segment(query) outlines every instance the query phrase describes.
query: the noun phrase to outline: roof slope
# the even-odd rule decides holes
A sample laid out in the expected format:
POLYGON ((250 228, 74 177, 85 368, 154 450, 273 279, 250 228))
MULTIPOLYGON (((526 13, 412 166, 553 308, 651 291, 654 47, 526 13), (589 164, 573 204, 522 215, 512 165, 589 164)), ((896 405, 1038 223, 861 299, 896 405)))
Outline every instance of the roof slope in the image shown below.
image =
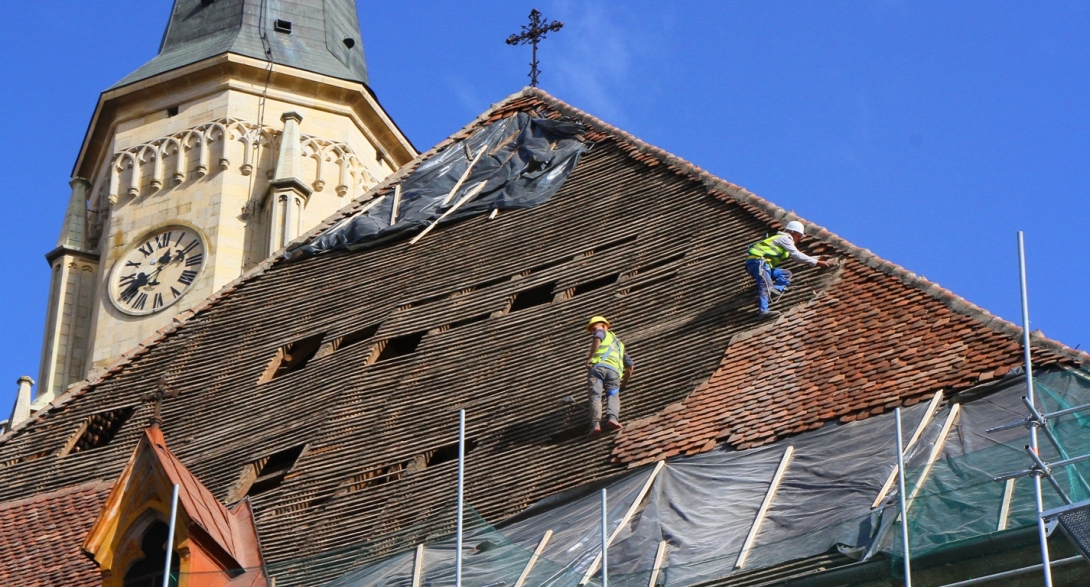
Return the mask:
POLYGON ((93 513, 100 509, 110 490, 110 482, 94 481, 0 504, 0 547, 0 585, 22 585, 27 587, 64 585, 73 586, 93 586, 102 584, 102 578, 98 568, 81 550, 81 537, 87 533, 94 521, 93 513))
POLYGON ((169 21, 157 56, 118 82, 113 87, 123 86, 227 52, 265 60, 341 79, 368 83, 367 71, 354 0, 219 0, 215 2, 200 0, 175 0, 169 21), (278 19, 292 23, 290 33, 278 31, 274 25, 278 19), (262 39, 263 34, 268 40, 268 55, 262 39))
MULTIPOLYGON (((163 374, 182 395, 163 404, 166 433, 175 454, 223 501, 251 463, 278 451, 306 447, 279 486, 251 500, 269 567, 375 538, 374 549, 276 573, 279 585, 337 577, 365 556, 376 556, 446 530, 442 525, 413 526, 445 512, 454 496, 455 462, 447 459, 457 433, 457 407, 468 411, 467 500, 487 519, 498 522, 546 496, 619 473, 619 464, 708 449, 720 440, 749 447, 829 421, 857 418, 900 402, 911 403, 1018 364, 1017 328, 821 229, 804 248, 841 259, 834 269, 801 268, 779 307, 788 312, 775 339, 795 360, 773 362, 754 309, 753 289, 740 260, 747 245, 790 216, 772 205, 531 88, 505 100, 323 225, 331 225, 405 177, 412 167, 491 121, 522 111, 581 119, 594 146, 553 199, 537 208, 502 213, 494 220, 481 216, 445 226, 410 247, 404 239, 355 253, 332 253, 292 263, 268 260, 86 383, 76 386, 0 441, 1 502, 118 474, 140 433, 135 415, 107 447, 59 458, 41 452, 61 446, 82 420, 99 411, 132 404, 163 374), (639 367, 623 398, 623 418, 642 422, 619 437, 582 442, 586 408, 561 401, 565 396, 584 397, 585 318, 601 312, 611 317, 639 367), (378 324, 375 336, 309 361, 304 368, 259 384, 271 358, 288 343, 319 334, 327 342, 378 324), (423 334, 416 352, 372 363, 374 343, 408 334, 423 334), (541 285, 554 299, 548 303, 506 313, 514 295, 541 285), (885 356, 894 321, 900 344, 917 352, 885 356), (819 329, 837 334, 824 345, 814 343, 819 329), (608 231, 587 228, 587 217, 601 218, 608 231)), ((1038 338, 1036 355, 1044 361, 1082 361, 1087 356, 1038 338)))

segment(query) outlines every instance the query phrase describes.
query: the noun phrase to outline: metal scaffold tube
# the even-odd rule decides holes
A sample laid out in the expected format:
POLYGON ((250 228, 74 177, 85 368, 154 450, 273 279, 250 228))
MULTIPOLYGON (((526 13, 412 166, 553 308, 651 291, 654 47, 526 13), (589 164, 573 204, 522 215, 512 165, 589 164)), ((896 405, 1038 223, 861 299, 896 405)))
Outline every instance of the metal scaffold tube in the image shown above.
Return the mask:
POLYGON ((602 573, 602 587, 608 587, 608 537, 607 514, 607 491, 604 487, 601 491, 601 531, 602 553, 601 561, 602 573))
MULTIPOLYGON (((1023 231, 1017 231, 1019 265, 1023 338, 1024 370, 1026 382, 1028 404, 1036 409, 1035 396, 1032 371, 1030 340, 1030 329, 1023 231)), ((1038 530, 1042 560, 1042 568, 1045 587, 1052 587, 1052 580, 1050 560, 1047 541, 1047 531, 1045 522, 1041 515, 1043 508, 1042 488, 1040 475, 1034 475, 1035 501, 1038 530)), ((1030 448, 1039 458, 1037 424, 1030 426, 1030 448)))
POLYGON ((895 411, 895 419, 897 440, 896 445, 897 455, 899 503, 902 530, 904 579, 905 587, 911 587, 912 583, 911 578, 910 549, 906 501, 905 468, 903 450, 903 439, 901 413, 899 406, 895 411))
POLYGON ((179 485, 174 483, 172 493, 171 508, 166 549, 165 566, 162 587, 170 587, 173 544, 175 534, 179 493, 179 485))
POLYGON ((457 504, 456 527, 456 555, 455 578, 455 587, 461 587, 462 571, 463 525, 464 493, 465 419, 465 409, 460 409, 459 414, 458 466, 457 477, 457 504))

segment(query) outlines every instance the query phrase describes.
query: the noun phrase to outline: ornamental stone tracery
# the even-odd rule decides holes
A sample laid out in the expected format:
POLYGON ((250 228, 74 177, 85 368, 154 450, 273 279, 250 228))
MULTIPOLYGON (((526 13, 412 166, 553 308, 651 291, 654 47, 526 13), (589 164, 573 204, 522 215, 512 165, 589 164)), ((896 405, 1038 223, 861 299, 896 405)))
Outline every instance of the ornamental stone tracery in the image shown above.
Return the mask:
MULTIPOLYGON (((241 161, 237 170, 244 176, 253 175, 256 166, 271 172, 272 160, 267 166, 263 158, 273 153, 272 147, 278 147, 281 130, 229 117, 200 125, 122 150, 112 157, 107 178, 103 186, 108 206, 117 205, 123 193, 131 198, 160 191, 168 181, 174 187, 193 177, 200 178, 210 173, 213 156, 220 171, 229 171, 232 166, 230 155, 237 155, 241 145, 241 161)), ((311 177, 306 178, 315 191, 322 192, 329 177, 336 176, 335 192, 340 197, 353 196, 378 182, 350 146, 345 143, 303 134, 299 142, 306 160, 314 162, 305 168, 311 177)), ((98 212, 97 202, 91 201, 91 210, 98 212)))

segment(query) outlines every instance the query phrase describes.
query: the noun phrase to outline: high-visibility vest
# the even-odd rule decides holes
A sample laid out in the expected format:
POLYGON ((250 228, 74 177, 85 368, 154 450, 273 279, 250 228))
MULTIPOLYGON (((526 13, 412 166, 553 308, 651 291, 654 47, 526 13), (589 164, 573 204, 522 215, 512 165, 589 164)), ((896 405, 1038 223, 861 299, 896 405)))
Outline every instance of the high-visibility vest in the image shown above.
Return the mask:
POLYGON ((592 365, 602 365, 614 370, 619 374, 623 374, 624 368, 624 345, 612 332, 607 331, 605 337, 600 343, 591 360, 592 365))
POLYGON ((775 267, 790 257, 790 251, 774 242, 776 239, 781 238, 784 234, 777 234, 757 242, 750 246, 747 259, 763 259, 767 261, 771 267, 775 267))

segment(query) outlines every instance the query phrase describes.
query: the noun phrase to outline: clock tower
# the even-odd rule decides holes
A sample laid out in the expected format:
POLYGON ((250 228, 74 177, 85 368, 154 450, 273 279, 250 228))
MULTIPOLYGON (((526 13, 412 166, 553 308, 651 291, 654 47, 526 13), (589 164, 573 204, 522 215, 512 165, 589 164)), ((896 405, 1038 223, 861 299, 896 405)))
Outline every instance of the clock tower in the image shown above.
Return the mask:
POLYGON ((370 88, 354 0, 176 0, 157 56, 101 94, 74 168, 70 200, 57 247, 46 256, 52 272, 36 404, 42 404, 171 323, 175 315, 194 306, 383 179, 418 154, 378 102, 370 88))

